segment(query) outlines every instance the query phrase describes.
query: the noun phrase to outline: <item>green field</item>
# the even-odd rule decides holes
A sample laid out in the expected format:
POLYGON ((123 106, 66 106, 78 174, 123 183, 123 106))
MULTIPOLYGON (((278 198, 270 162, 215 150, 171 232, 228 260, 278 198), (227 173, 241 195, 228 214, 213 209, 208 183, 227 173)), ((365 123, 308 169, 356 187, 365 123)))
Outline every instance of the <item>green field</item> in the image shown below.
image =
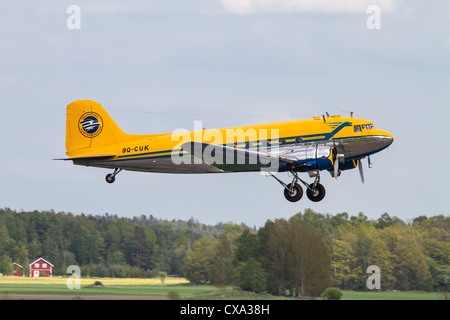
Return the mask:
POLYGON ((67 284, 68 278, 25 278, 3 277, 0 280, 0 299, 14 299, 14 295, 48 295, 71 296, 84 296, 91 295, 110 296, 114 295, 119 296, 146 296, 167 298, 169 291, 176 291, 181 298, 188 298, 203 292, 210 292, 217 289, 211 286, 190 286, 185 279, 167 279, 163 285, 159 279, 124 279, 102 278, 81 278, 80 289, 68 289, 67 284), (99 281, 105 286, 101 287, 92 286, 97 281, 99 281))
POLYGON ((67 284, 67 278, 54 279, 42 279, 20 278, 16 279, 10 278, 5 281, 5 279, 0 278, 0 299, 11 299, 12 295, 73 295, 77 296, 96 295, 109 296, 113 295, 124 296, 146 296, 167 298, 169 291, 174 291, 178 293, 181 298, 189 298, 197 294, 204 292, 210 292, 218 289, 212 286, 194 286, 184 283, 177 283, 162 285, 159 280, 149 281, 146 279, 130 279, 130 281, 125 281, 128 279, 82 279, 80 289, 68 289, 67 284), (93 286, 95 281, 100 281, 105 286, 101 287, 93 286))
POLYGON ((29 295, 74 295, 78 296, 93 295, 98 295, 109 296, 113 295, 124 296, 135 296, 168 297, 169 291, 177 291, 181 298, 188 299, 195 295, 216 290, 214 287, 208 286, 171 285, 164 286, 158 285, 119 285, 99 288, 95 287, 82 286, 81 289, 68 290, 65 286, 53 284, 43 285, 13 285, 9 284, 5 285, 0 285, 0 299, 10 299, 12 294, 29 295))
POLYGON ((392 291, 384 292, 386 291, 374 292, 367 292, 347 291, 343 291, 342 300, 445 300, 446 296, 442 293, 432 292, 412 292, 392 291))
MULTIPOLYGON (((137 297, 167 298, 170 291, 182 299, 189 300, 262 300, 291 299, 284 297, 278 297, 267 294, 258 294, 229 288, 225 290, 210 286, 196 286, 188 284, 185 279, 168 279, 164 285, 157 279, 114 279, 110 278, 92 279, 82 279, 80 289, 67 289, 67 278, 22 278, 0 277, 0 300, 17 299, 27 299, 27 295, 41 295, 45 295, 70 296, 74 299, 82 299, 88 296, 103 296, 108 300, 108 296, 137 297), (104 287, 95 287, 91 285, 96 281, 101 281, 104 287)), ((398 291, 384 292, 367 292, 343 291, 342 300, 444 300, 446 296, 442 293, 430 292, 402 292, 398 291)))

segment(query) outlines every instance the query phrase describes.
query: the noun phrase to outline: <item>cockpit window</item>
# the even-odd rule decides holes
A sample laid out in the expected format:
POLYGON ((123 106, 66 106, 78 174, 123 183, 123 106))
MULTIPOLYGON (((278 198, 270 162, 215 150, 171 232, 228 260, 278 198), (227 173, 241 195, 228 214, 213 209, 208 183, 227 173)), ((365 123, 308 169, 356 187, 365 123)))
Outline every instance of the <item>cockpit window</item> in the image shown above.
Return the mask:
POLYGON ((360 125, 355 125, 354 128, 354 132, 361 132, 362 130, 360 125))
POLYGON ((375 128, 373 124, 367 124, 366 127, 368 129, 374 129, 375 128))

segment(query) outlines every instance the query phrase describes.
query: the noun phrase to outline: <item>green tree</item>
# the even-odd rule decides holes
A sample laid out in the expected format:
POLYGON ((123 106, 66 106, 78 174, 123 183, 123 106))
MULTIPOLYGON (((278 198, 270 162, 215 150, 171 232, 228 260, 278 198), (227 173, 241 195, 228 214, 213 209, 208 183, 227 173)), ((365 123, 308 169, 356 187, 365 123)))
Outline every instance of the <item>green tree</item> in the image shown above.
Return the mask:
POLYGON ((346 241, 341 240, 333 238, 330 243, 330 249, 331 261, 330 265, 333 284, 345 290, 349 290, 354 289, 358 279, 362 276, 362 270, 355 256, 354 251, 350 243, 346 241))
POLYGON ((117 264, 118 265, 125 265, 126 263, 125 257, 124 256, 122 252, 114 246, 108 249, 106 255, 106 264, 109 265, 117 264))
POLYGON ((371 246, 370 251, 368 257, 368 265, 376 265, 380 268, 381 272, 381 290, 390 290, 395 289, 396 277, 395 279, 393 267, 391 261, 391 254, 387 248, 387 245, 375 234, 372 238, 371 246))
POLYGON ((191 250, 188 253, 186 264, 184 270, 185 276, 191 283, 197 284, 208 283, 210 280, 210 274, 212 267, 215 254, 215 250, 217 245, 217 239, 212 237, 204 237, 194 242, 191 250))
POLYGON ((0 255, 9 255, 9 251, 11 247, 14 242, 13 241, 9 235, 9 232, 6 226, 7 225, 0 224, 0 255))
POLYGON ((178 275, 182 276, 183 274, 183 269, 186 263, 188 249, 187 248, 191 246, 190 242, 185 244, 181 244, 175 247, 172 252, 171 268, 171 274, 176 275, 178 275))
POLYGON ((323 240, 319 231, 315 228, 296 219, 291 219, 290 224, 290 236, 291 256, 289 260, 289 269, 291 276, 292 285, 295 289, 297 294, 301 294, 302 297, 309 296, 319 296, 330 284, 330 261, 327 248, 323 240))
POLYGON ((160 279, 162 284, 164 284, 164 282, 167 276, 167 272, 163 271, 160 271, 158 274, 158 278, 160 279))
POLYGON ((396 217, 397 216, 391 217, 387 212, 383 214, 382 214, 380 218, 377 221, 376 227, 382 229, 393 225, 398 223, 399 224, 404 224, 404 223, 400 218, 396 217))
POLYGON ((258 238, 256 233, 252 233, 249 229, 244 229, 242 233, 238 239, 237 237, 236 244, 237 245, 235 254, 238 262, 243 262, 247 261, 251 258, 256 258, 259 256, 258 247, 258 238))
POLYGON ((231 283, 231 280, 233 268, 233 251, 231 243, 226 234, 222 234, 222 236, 218 239, 213 260, 212 259, 212 263, 210 275, 210 279, 213 284, 219 287, 223 287, 224 288, 231 283))
POLYGON ((22 269, 24 275, 27 276, 29 275, 29 258, 28 251, 25 246, 21 246, 19 253, 16 259, 18 260, 12 262, 16 262, 19 264, 23 267, 23 271, 22 269))
POLYGON ((146 269, 149 268, 150 257, 150 253, 151 253, 150 249, 144 229, 142 227, 136 226, 134 230, 134 238, 131 244, 131 254, 134 267, 135 266, 146 269))
POLYGON ((431 258, 436 262, 439 264, 444 265, 449 265, 450 267, 450 242, 440 241, 439 241, 435 239, 431 239, 427 241, 426 248, 426 252, 430 258, 431 258))
POLYGON ((10 257, 6 255, 2 255, 1 257, 0 255, 0 273, 4 275, 12 275, 13 271, 13 263, 10 257))
POLYGON ((152 226, 151 230, 155 233, 156 237, 155 249, 152 256, 154 269, 159 270, 170 270, 170 268, 172 257, 172 249, 174 234, 174 232, 170 225, 162 224, 158 224, 153 226, 152 226))
POLYGON ((399 225, 394 225, 386 229, 392 229, 393 232, 390 232, 391 262, 393 269, 393 274, 397 281, 396 288, 400 290, 426 290, 429 284, 429 280, 431 277, 430 268, 426 260, 424 249, 420 244, 417 231, 412 230, 399 225))
POLYGON ((288 287, 289 276, 288 269, 288 236, 288 222, 284 219, 273 221, 268 220, 263 228, 258 231, 259 237, 263 242, 261 246, 267 248, 264 257, 264 264, 266 269, 269 273, 269 281, 268 288, 272 294, 283 295, 288 287))
POLYGON ((233 277, 234 281, 239 287, 240 289, 259 293, 266 291, 266 284, 267 274, 265 270, 260 262, 253 258, 249 258, 249 259, 245 261, 239 262, 238 266, 235 268, 233 277))
POLYGON ((315 228, 294 217, 289 222, 283 219, 277 220, 274 222, 268 221, 264 228, 267 233, 267 237, 262 237, 267 240, 265 262, 266 266, 274 285, 275 293, 279 295, 283 294, 287 289, 292 295, 311 296, 317 296, 321 294, 330 283, 330 262, 326 246, 322 239, 319 231, 315 228))

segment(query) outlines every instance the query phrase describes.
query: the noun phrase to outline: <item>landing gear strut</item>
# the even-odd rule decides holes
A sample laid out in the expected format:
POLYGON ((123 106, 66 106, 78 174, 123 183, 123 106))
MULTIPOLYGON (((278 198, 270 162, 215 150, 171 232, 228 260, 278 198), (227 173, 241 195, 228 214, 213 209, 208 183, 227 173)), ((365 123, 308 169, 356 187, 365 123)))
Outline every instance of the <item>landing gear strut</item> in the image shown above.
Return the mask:
POLYGON ((107 180, 105 181, 111 184, 115 181, 115 176, 123 170, 124 169, 119 168, 115 168, 114 172, 106 175, 105 179, 107 180))
POLYGON ((306 183, 306 182, 299 178, 298 174, 294 169, 290 171, 293 176, 293 179, 291 183, 286 185, 285 183, 269 172, 269 175, 278 181, 284 188, 284 195, 287 200, 291 202, 296 202, 300 200, 303 195, 303 191, 302 187, 298 183, 299 181, 307 188, 306 193, 307 196, 311 201, 316 202, 322 201, 326 194, 324 186, 320 184, 320 175, 318 171, 316 173, 315 181, 311 184, 306 183))

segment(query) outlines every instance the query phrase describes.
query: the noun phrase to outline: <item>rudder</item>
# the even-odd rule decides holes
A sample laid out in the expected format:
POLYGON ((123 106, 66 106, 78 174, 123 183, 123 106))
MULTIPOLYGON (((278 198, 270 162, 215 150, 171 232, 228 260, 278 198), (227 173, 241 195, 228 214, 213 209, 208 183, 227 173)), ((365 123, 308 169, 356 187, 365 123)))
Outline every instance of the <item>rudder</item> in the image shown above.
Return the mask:
POLYGON ((79 153, 83 153, 89 150, 86 148, 92 148, 120 142, 126 139, 127 136, 99 103, 91 100, 78 100, 71 103, 67 106, 66 123, 66 154, 70 156, 74 156, 79 153))

